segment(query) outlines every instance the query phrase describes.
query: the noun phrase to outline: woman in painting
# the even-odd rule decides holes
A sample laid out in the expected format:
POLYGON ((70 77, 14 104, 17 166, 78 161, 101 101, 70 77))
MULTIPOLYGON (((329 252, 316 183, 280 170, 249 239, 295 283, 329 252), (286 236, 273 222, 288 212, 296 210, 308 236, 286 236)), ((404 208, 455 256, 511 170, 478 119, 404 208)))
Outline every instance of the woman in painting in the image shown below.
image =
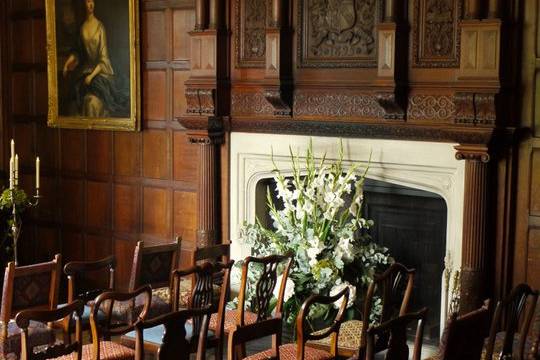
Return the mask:
POLYGON ((75 73, 75 93, 79 115, 90 117, 129 117, 129 96, 117 89, 115 82, 115 74, 108 54, 106 32, 103 24, 94 16, 95 0, 83 0, 86 12, 86 18, 80 28, 80 33, 77 46, 71 52, 63 67, 63 76, 66 77, 71 70, 75 73))

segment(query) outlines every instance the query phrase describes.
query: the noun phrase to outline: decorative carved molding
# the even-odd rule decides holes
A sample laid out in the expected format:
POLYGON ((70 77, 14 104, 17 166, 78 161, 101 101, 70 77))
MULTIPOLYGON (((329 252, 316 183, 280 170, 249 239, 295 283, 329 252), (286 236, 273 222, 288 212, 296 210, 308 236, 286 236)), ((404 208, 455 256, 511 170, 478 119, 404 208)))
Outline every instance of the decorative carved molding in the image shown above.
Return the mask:
POLYGON ((403 109, 397 100, 396 92, 382 92, 377 94, 377 102, 384 111, 383 118, 389 120, 405 120, 405 113, 403 109))
POLYGON ((238 67, 263 68, 265 64, 266 38, 265 31, 269 7, 268 0, 235 0, 234 4, 236 17, 235 45, 236 65, 238 67))
POLYGON ((268 89, 263 92, 265 98, 270 104, 273 108, 273 114, 280 116, 290 116, 292 112, 290 107, 285 100, 283 92, 279 89, 268 89))
POLYGON ((342 91, 315 90, 314 91, 297 89, 294 93, 294 104, 293 106, 294 116, 342 117, 372 118, 383 118, 385 114, 383 109, 379 104, 375 95, 368 93, 346 93, 342 91))
POLYGON ((475 120, 474 99, 474 94, 465 92, 457 92, 454 96, 454 102, 456 107, 455 118, 455 122, 459 124, 468 124, 473 125, 475 120))
POLYGON ((496 121, 496 115, 495 93, 479 93, 459 92, 454 95, 454 99, 456 106, 456 112, 455 121, 460 124, 477 125, 494 126, 496 121))
POLYGON ((438 141, 460 143, 488 143, 495 132, 493 128, 471 128, 455 126, 437 126, 397 123, 392 124, 384 123, 368 123, 348 121, 337 121, 289 119, 282 119, 277 120, 269 118, 231 118, 231 131, 266 133, 294 134, 345 137, 352 137, 382 139, 393 139, 427 141, 438 141))
POLYGON ((231 96, 231 114, 236 116, 241 115, 271 115, 275 112, 273 108, 262 93, 256 90, 252 92, 244 91, 234 91, 233 89, 231 96))
POLYGON ((486 163, 490 161, 490 157, 489 150, 487 146, 481 145, 455 145, 456 153, 456 159, 460 160, 479 161, 479 162, 486 163))
POLYGON ((336 68, 355 67, 375 67, 377 51, 377 32, 376 27, 380 17, 382 2, 375 0, 334 0, 330 1, 322 0, 300 0, 298 7, 298 22, 300 30, 298 52, 298 67, 336 68))
POLYGON ((185 95, 187 104, 186 114, 212 115, 215 113, 215 89, 203 89, 191 88, 187 87, 185 91, 185 95))
POLYGON ((433 95, 417 94, 409 97, 408 106, 408 112, 407 116, 408 120, 419 121, 443 123, 450 123, 454 121, 456 109, 453 97, 449 95, 433 95))
POLYGON ((417 67, 438 68, 452 68, 459 67, 459 62, 461 39, 458 23, 462 9, 462 0, 414 0, 415 13, 413 23, 413 66, 417 67))
POLYGON ((480 94, 475 94, 476 122, 481 125, 494 125, 496 120, 495 94, 484 93, 480 94))

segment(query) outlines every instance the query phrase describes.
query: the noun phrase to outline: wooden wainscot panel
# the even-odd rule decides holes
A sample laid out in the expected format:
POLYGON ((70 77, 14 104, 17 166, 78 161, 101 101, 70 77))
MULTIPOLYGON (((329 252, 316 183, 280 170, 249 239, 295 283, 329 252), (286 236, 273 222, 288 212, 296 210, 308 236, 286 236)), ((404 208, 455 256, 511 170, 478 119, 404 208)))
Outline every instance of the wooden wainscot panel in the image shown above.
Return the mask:
POLYGON ((37 255, 36 262, 49 261, 51 260, 53 254, 57 253, 61 251, 59 231, 55 227, 36 226, 36 240, 30 245, 36 249, 34 249, 37 255))
MULTIPOLYGON (((59 130, 43 126, 37 128, 36 134, 37 138, 36 149, 36 153, 40 158, 41 165, 42 169, 56 169, 57 165, 58 155, 58 150, 59 130)), ((29 160, 34 160, 34 156, 30 156, 29 160)))
POLYGON ((530 189, 530 205, 529 203, 531 214, 536 216, 540 216, 540 154, 540 148, 535 148, 532 153, 531 167, 532 171, 531 170, 530 189))
POLYGON ((112 138, 113 136, 111 131, 89 131, 87 134, 87 154, 88 158, 87 163, 87 172, 90 174, 110 174, 112 170, 112 138))
MULTIPOLYGON (((34 75, 34 94, 35 108, 34 115, 41 115, 44 119, 47 114, 48 108, 48 100, 47 77, 47 72, 36 72, 34 75)), ((47 120, 43 120, 44 123, 47 120)))
POLYGON ((144 116, 146 120, 165 120, 167 116, 167 98, 165 95, 167 80, 166 72, 162 70, 151 71, 147 70, 143 74, 143 104, 142 104, 144 116))
POLYGON ((87 260, 98 260, 108 256, 113 253, 112 248, 112 240, 110 236, 86 235, 86 256, 87 260))
POLYGON ((114 203, 113 207, 114 211, 113 215, 114 223, 114 231, 122 233, 135 233, 139 231, 140 211, 140 187, 137 185, 131 185, 115 184, 113 189, 114 193, 114 203))
POLYGON ((171 214, 171 193, 168 189, 145 187, 143 190, 143 233, 152 236, 171 239, 172 238, 171 227, 171 218, 169 214, 171 214))
MULTIPOLYGON (((33 37, 33 58, 34 63, 38 63, 46 64, 46 32, 42 30, 45 28, 45 19, 33 19, 32 23, 33 37)), ((40 1, 40 3, 44 3, 40 1)))
POLYGON ((527 280, 532 288, 540 288, 540 277, 537 275, 540 274, 540 228, 531 228, 529 231, 528 247, 527 270, 527 280))
POLYGON ((62 179, 60 186, 62 190, 60 194, 62 217, 63 223, 69 225, 84 225, 84 207, 85 203, 84 198, 84 184, 82 180, 78 180, 62 179))
POLYGON ((16 123, 13 125, 14 139, 16 146, 16 153, 18 153, 20 161, 22 166, 32 166, 35 162, 35 156, 33 152, 33 145, 35 142, 34 131, 34 127, 32 123, 16 123))
MULTIPOLYGON (((173 39, 173 60, 189 60, 191 55, 190 50, 190 43, 188 33, 190 31, 194 28, 195 22, 195 14, 194 9, 175 9, 173 12, 173 18, 172 23, 173 29, 172 33, 173 39)), ((174 93, 178 95, 178 92, 174 93)))
POLYGON ((23 72, 14 72, 11 74, 12 84, 11 82, 12 102, 12 111, 14 115, 26 115, 31 114, 31 110, 30 106, 31 102, 31 98, 27 95, 31 93, 31 73, 23 72))
POLYGON ((66 263, 70 261, 80 261, 85 260, 85 252, 84 239, 82 233, 65 230, 62 233, 62 248, 63 262, 66 263))
POLYGON ((459 67, 460 46, 461 38, 458 24, 462 11, 462 0, 414 0, 413 34, 412 39, 413 63, 413 67, 438 68, 452 68, 459 67))
POLYGON ((134 250, 136 245, 136 241, 119 238, 114 238, 114 254, 117 260, 117 265, 115 274, 116 278, 117 290, 124 291, 128 290, 128 287, 133 259, 134 250))
POLYGON ((195 247, 197 224, 197 194, 192 192, 176 191, 174 193, 174 233, 182 236, 182 248, 188 249, 195 247))
POLYGON ((61 132, 61 166, 62 170, 81 172, 85 169, 85 130, 66 130, 61 132))
POLYGON ((148 130, 143 133, 143 175, 146 177, 160 179, 166 179, 170 178, 170 153, 171 149, 170 142, 171 132, 167 130, 148 130))
POLYGON ((111 187, 109 183, 88 181, 86 187, 87 194, 86 195, 86 203, 87 227, 95 229, 110 229, 111 221, 111 187))
POLYGON ((143 28, 147 30, 142 32, 142 39, 143 59, 146 61, 151 61, 166 60, 167 56, 167 50, 168 38, 167 40, 168 33, 166 29, 167 24, 164 10, 158 11, 147 11, 143 12, 143 28))
POLYGON ((141 172, 141 138, 140 134, 131 133, 115 132, 114 135, 114 170, 116 175, 127 176, 140 176, 141 172))
POLYGON ((187 101, 185 91, 185 82, 189 77, 190 73, 188 71, 180 70, 175 70, 173 73, 173 91, 174 95, 173 106, 173 117, 177 118, 181 116, 187 112, 187 101))
MULTIPOLYGON (((60 211, 56 179, 53 177, 42 175, 40 178, 40 193, 44 195, 40 199, 39 206, 33 211, 36 213, 36 217, 41 221, 50 221, 52 222, 60 220, 60 211)), ((32 173, 32 176, 28 176, 28 182, 30 190, 27 194, 32 194, 35 190, 35 178, 32 173)), ((43 168, 42 173, 44 173, 43 168)))
POLYGON ((196 185, 198 178, 198 147, 190 144, 184 131, 175 131, 173 135, 173 140, 174 144, 173 149, 173 156, 174 160, 173 164, 174 180, 188 182, 196 185))
POLYGON ((20 19, 12 22, 12 31, 22 40, 13 43, 13 56, 16 61, 22 63, 33 63, 33 55, 32 46, 28 46, 32 43, 32 19, 20 19))

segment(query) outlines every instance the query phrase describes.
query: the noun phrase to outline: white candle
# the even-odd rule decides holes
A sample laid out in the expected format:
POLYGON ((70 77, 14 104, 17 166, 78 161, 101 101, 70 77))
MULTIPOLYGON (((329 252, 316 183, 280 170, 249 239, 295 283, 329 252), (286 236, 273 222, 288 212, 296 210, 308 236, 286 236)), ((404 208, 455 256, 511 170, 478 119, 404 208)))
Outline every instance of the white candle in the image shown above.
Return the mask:
POLYGON ((11 139, 11 157, 12 159, 15 155, 15 143, 13 139, 11 139))
POLYGON ((17 186, 19 185, 19 161, 18 154, 15 155, 14 172, 14 185, 17 186))
POLYGON ((36 157, 36 189, 39 189, 40 187, 40 161, 39 157, 36 157))
POLYGON ((9 183, 10 189, 13 189, 14 183, 14 159, 12 156, 10 159, 10 165, 9 163, 10 169, 10 174, 9 183))

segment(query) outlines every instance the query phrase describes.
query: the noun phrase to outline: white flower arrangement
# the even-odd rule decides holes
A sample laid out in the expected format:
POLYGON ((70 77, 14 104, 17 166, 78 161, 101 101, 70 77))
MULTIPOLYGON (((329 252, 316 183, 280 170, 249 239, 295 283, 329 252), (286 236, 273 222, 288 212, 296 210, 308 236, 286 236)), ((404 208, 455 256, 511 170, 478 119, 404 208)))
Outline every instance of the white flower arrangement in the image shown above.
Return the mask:
MULTIPOLYGON (((279 204, 274 203, 271 188, 267 192, 267 203, 272 221, 272 228, 265 228, 259 220, 254 224, 244 224, 241 233, 242 241, 251 246, 253 255, 262 256, 273 254, 294 254, 294 264, 291 270, 287 284, 285 307, 287 322, 292 323, 303 301, 313 293, 328 295, 336 293, 345 286, 350 286, 352 295, 348 307, 354 305, 356 290, 365 290, 379 266, 393 262, 386 249, 371 241, 367 231, 374 223, 362 217, 363 187, 368 166, 361 170, 356 164, 347 169, 343 168, 343 147, 341 146, 338 160, 328 166, 325 155, 317 165, 310 144, 305 159, 305 170, 300 169, 300 158, 291 151, 292 169, 292 177, 285 177, 274 163, 274 177, 276 184, 276 196, 279 204)), ((319 312, 318 316, 327 316, 331 306, 319 312)), ((250 295, 249 290, 246 297, 249 303, 250 295)))

